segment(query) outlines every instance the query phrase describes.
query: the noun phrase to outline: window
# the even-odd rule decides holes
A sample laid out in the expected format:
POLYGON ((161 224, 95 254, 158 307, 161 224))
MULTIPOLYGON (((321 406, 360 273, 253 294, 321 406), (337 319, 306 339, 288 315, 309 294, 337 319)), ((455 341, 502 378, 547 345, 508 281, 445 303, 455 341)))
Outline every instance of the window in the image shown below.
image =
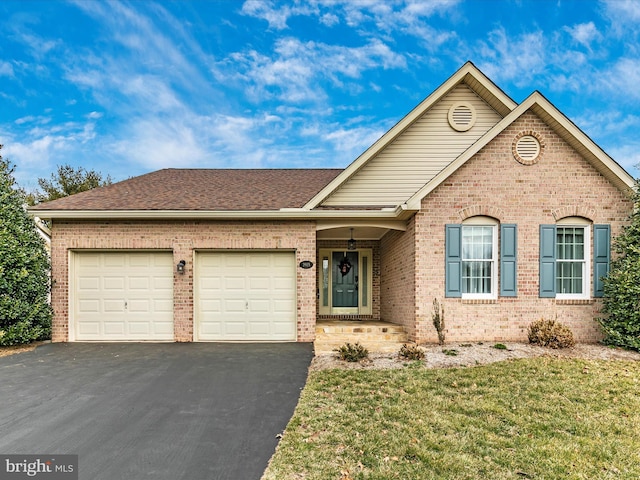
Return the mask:
POLYGON ((540 297, 548 297, 560 299, 589 299, 591 295, 590 289, 591 271, 593 267, 593 297, 602 297, 604 292, 602 278, 608 273, 610 257, 610 225, 592 225, 585 219, 575 217, 564 219, 556 225, 540 225, 540 297), (593 250, 591 242, 593 232, 593 250))
POLYGON ((478 298, 485 297, 494 298, 496 290, 495 286, 496 274, 495 264, 496 226, 468 225, 462 225, 462 297, 474 297, 478 298))
POLYGON ((517 296, 517 225, 499 224, 494 218, 477 216, 466 220, 462 225, 456 224, 446 225, 445 246, 446 253, 445 266, 445 297, 460 297, 468 299, 494 299, 498 297, 498 279, 500 297, 517 296), (500 246, 498 242, 498 231, 500 236, 500 246))
POLYGON ((556 231, 556 298, 580 298, 588 296, 588 287, 587 282, 588 278, 587 265, 585 254, 589 251, 588 244, 589 233, 586 227, 562 226, 557 226, 556 231))

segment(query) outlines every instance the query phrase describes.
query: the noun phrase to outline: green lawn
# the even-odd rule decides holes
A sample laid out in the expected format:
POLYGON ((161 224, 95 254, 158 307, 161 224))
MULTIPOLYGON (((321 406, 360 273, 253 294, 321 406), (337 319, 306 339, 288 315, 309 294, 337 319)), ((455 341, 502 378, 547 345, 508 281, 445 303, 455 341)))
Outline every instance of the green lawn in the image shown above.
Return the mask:
POLYGON ((489 479, 640 479, 640 362, 596 361, 537 358, 504 362, 470 368, 427 370, 415 363, 402 370, 329 370, 312 372, 295 413, 263 478, 267 480, 304 479, 489 479))

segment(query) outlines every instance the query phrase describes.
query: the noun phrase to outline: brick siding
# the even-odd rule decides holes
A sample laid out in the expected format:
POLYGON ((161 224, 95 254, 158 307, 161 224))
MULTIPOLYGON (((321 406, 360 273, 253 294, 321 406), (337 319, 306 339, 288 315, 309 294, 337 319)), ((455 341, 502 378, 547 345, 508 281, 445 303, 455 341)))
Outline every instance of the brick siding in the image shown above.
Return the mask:
MULTIPOLYGON (((572 329, 578 342, 595 342, 602 338, 597 320, 602 300, 566 301, 539 297, 539 224, 553 224, 566 216, 583 216, 595 224, 610 224, 612 240, 626 221, 633 205, 628 197, 616 188, 532 112, 527 112, 455 172, 423 200, 421 210, 415 217, 416 326, 413 339, 419 342, 437 342, 437 335, 432 323, 432 302, 435 297, 445 306, 446 341, 526 341, 528 324, 541 318, 556 319, 572 329), (473 215, 489 215, 504 223, 518 224, 518 248, 517 297, 485 301, 474 301, 445 297, 444 284, 445 224, 458 224, 473 215), (519 163, 512 154, 513 140, 521 132, 533 132, 544 140, 544 149, 540 158, 529 166, 519 163)), ((412 255, 411 249, 405 246, 403 255, 412 255)), ((404 314, 398 317, 402 323, 406 322, 404 314)), ((392 256, 383 252, 383 259, 392 256)))
MULTIPOLYGON (((77 250, 144 250, 173 251, 174 265, 183 259, 187 261, 186 272, 181 275, 174 272, 174 337, 177 342, 192 342, 194 329, 193 265, 196 250, 230 249, 235 250, 291 250, 296 252, 296 265, 301 261, 316 258, 316 233, 315 222, 250 222, 178 221, 72 221, 54 220, 52 231, 52 274, 53 278, 52 301, 54 313, 52 338, 54 342, 69 341, 69 271, 70 252, 77 250)), ((301 342, 313 341, 315 336, 316 304, 316 267, 309 269, 297 268, 297 340, 301 342)))

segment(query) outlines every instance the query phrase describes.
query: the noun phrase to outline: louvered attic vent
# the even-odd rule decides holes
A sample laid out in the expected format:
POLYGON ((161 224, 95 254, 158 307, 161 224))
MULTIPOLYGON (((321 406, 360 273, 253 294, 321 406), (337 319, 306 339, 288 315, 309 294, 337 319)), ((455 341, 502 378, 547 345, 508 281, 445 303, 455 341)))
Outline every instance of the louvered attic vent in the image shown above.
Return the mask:
POLYGON ((516 146, 516 152, 519 157, 523 160, 529 162, 535 161, 540 153, 540 145, 537 139, 532 136, 527 135, 522 137, 517 141, 516 146))
POLYGON ((463 132, 472 128, 475 123, 476 115, 474 107, 470 104, 466 103, 456 103, 450 108, 448 114, 448 120, 451 127, 457 131, 463 132))

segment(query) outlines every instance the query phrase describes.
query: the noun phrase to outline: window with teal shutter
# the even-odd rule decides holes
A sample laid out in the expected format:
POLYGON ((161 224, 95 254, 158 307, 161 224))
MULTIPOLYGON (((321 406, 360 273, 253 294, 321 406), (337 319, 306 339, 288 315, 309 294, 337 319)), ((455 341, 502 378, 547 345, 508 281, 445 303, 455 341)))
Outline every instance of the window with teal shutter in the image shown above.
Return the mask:
POLYGON ((594 297, 602 297, 604 294, 604 287, 602 279, 604 277, 608 274, 610 261, 610 225, 594 225, 594 230, 593 234, 594 242, 594 274, 593 278, 594 290, 594 297))
POLYGON ((500 243, 500 296, 505 297, 513 297, 517 296, 517 225, 513 224, 501 224, 500 243))
POLYGON ((610 225, 593 225, 593 245, 591 250, 590 239, 590 227, 581 225, 540 225, 540 297, 571 299, 589 299, 588 280, 588 267, 590 260, 590 255, 593 255, 593 297, 600 297, 604 296, 604 291, 602 278, 608 274, 610 259, 610 225))

